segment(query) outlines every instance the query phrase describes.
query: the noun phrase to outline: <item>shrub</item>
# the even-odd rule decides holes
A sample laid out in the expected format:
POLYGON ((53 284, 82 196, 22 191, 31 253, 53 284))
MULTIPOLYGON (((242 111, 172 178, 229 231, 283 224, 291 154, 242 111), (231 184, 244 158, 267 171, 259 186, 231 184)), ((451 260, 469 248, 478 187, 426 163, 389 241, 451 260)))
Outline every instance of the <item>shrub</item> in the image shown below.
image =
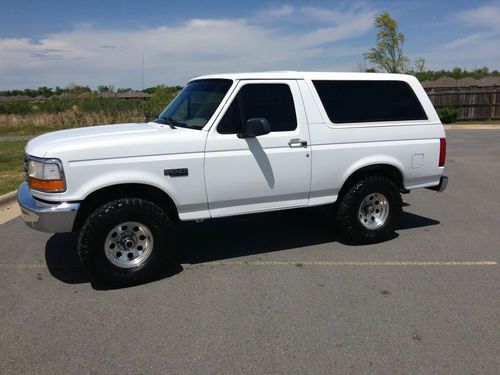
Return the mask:
POLYGON ((438 115, 442 123, 449 124, 455 123, 457 121, 458 111, 457 109, 448 107, 445 107, 438 110, 438 115))

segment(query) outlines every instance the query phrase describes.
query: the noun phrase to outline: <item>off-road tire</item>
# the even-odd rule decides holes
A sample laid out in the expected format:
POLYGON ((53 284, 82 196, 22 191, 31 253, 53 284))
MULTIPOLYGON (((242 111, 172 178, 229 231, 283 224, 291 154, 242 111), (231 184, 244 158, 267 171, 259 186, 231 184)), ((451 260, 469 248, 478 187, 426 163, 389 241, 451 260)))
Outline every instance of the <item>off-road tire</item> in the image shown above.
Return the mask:
POLYGON ((171 223, 165 211, 152 202, 138 198, 123 198, 106 203, 91 213, 84 223, 79 234, 77 249, 82 264, 98 281, 123 286, 144 282, 153 278, 166 263, 172 252, 172 245, 168 238, 169 228, 171 223), (148 257, 140 265, 129 268, 123 268, 112 264, 106 255, 104 248, 107 236, 115 226, 127 221, 132 221, 142 223, 148 228, 154 239, 152 249, 148 257))
POLYGON ((349 243, 358 244, 377 243, 392 238, 398 226, 402 208, 402 201, 399 189, 392 180, 384 176, 378 175, 372 175, 362 178, 354 183, 339 197, 339 201, 336 205, 335 216, 336 224, 342 238, 349 243), (360 207, 365 198, 376 193, 381 194, 387 199, 389 208, 387 216, 384 223, 379 227, 371 229, 362 224, 360 217, 360 207))

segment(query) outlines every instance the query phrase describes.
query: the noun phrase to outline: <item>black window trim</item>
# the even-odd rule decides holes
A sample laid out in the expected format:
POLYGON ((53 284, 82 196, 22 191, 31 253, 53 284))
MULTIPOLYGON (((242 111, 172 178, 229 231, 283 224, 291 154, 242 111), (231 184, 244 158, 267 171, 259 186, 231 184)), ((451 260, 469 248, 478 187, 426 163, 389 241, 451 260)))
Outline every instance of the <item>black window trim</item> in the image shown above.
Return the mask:
POLYGON ((348 79, 337 78, 333 79, 310 79, 310 85, 308 85, 309 89, 313 91, 313 94, 316 99, 322 117, 327 120, 325 124, 330 127, 341 128, 354 128, 377 127, 410 126, 425 122, 427 123, 431 120, 429 114, 410 83, 404 80, 398 79, 390 79, 386 80, 376 79, 358 79, 350 78, 348 79), (348 81, 371 82, 400 82, 409 87, 410 91, 419 104, 425 116, 425 119, 409 120, 385 120, 377 121, 355 122, 332 122, 318 92, 314 84, 315 81, 348 81))

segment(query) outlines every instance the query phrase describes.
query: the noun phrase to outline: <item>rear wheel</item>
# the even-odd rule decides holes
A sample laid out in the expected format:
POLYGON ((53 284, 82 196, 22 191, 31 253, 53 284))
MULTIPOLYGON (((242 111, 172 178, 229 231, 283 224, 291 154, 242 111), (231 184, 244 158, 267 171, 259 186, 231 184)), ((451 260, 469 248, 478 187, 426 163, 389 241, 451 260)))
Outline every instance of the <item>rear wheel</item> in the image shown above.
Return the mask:
POLYGON ((393 236, 398 225, 401 212, 402 202, 400 193, 398 188, 388 177, 377 175, 373 175, 361 179, 352 185, 339 199, 336 212, 336 222, 346 240, 353 243, 371 243, 383 241, 393 236))
POLYGON ((165 263, 171 252, 171 247, 168 240, 168 229, 170 222, 165 212, 154 203, 138 198, 125 198, 106 203, 94 211, 87 219, 81 229, 78 241, 78 252, 84 266, 99 280, 116 284, 126 285, 144 281, 153 277, 165 263))

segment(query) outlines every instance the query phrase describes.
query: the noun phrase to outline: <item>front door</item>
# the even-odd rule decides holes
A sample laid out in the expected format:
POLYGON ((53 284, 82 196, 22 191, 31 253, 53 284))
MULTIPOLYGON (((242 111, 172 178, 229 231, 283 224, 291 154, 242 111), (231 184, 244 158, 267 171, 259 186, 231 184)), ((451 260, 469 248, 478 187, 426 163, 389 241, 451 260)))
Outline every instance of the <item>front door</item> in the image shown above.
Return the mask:
POLYGON ((205 158, 205 175, 210 215, 216 217, 286 208, 307 206, 310 187, 311 163, 308 128, 298 85, 295 80, 240 81, 208 135, 205 158), (237 134, 243 132, 247 120, 253 118, 265 118, 270 126, 271 133, 251 138, 239 138, 237 134))

